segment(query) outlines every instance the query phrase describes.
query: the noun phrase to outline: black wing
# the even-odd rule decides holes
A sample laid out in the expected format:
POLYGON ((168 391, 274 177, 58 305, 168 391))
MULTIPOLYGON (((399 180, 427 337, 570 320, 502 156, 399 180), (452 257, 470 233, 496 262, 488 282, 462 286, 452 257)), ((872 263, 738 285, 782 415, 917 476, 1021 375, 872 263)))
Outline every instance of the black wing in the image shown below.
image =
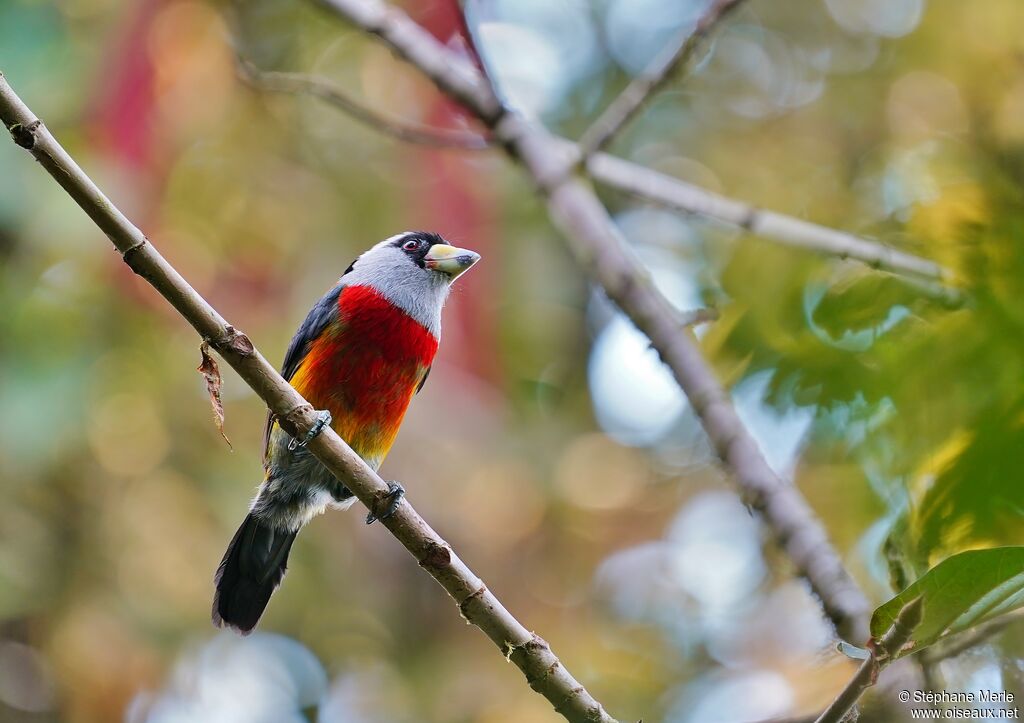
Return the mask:
POLYGON ((416 391, 417 395, 422 389, 426 382, 432 368, 432 366, 427 368, 427 370, 422 379, 417 387, 416 391))
MULTIPOLYGON (((286 352, 281 374, 286 380, 290 381, 308 352, 310 343, 318 337, 328 325, 338 318, 338 298, 343 285, 340 281, 315 304, 293 337, 286 352)), ((273 426, 273 414, 268 411, 263 438, 263 459, 266 464, 271 431, 273 426)))
POLYGON ((286 352, 281 372, 285 379, 290 381, 308 352, 309 344, 319 336, 329 324, 337 319, 338 313, 338 298, 342 287, 340 283, 331 288, 313 307, 293 337, 286 352))

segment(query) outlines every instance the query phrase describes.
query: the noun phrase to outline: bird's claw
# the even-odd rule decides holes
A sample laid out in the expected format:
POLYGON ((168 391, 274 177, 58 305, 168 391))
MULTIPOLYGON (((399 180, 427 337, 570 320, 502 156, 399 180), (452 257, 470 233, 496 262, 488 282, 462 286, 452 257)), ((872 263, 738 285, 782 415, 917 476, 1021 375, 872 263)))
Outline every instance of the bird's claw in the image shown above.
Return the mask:
POLYGON ((301 442, 293 438, 289 441, 288 450, 293 452, 298 449, 306 448, 311 441, 328 425, 332 422, 332 416, 329 411, 323 410, 318 410, 315 412, 316 420, 309 431, 301 442))
POLYGON ((403 486, 396 481, 388 481, 388 492, 381 502, 386 502, 386 507, 382 513, 378 515, 373 509, 367 514, 366 523, 368 525, 378 520, 383 520, 389 518, 394 514, 405 495, 405 490, 403 486))

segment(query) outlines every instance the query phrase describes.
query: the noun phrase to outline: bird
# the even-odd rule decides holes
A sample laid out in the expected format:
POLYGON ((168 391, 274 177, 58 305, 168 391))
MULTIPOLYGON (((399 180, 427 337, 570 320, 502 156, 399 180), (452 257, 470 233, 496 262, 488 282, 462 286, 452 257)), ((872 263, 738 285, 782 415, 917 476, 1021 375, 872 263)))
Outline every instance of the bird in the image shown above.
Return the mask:
MULTIPOLYGON (((247 635, 253 631, 284 576, 291 547, 301 528, 328 508, 348 509, 356 497, 310 453, 305 444, 328 423, 373 470, 378 470, 392 446, 412 398, 425 384, 440 341, 442 309, 454 281, 481 258, 476 252, 454 246, 434 232, 407 231, 383 240, 360 255, 312 308, 289 344, 280 373, 322 416, 304 440, 292 439, 269 412, 264 430, 263 453, 264 478, 246 516, 228 546, 214 577, 213 624, 247 635)), ((371 510, 366 523, 387 517, 396 510, 405 491, 398 482, 389 482, 387 503, 379 518, 371 510)))

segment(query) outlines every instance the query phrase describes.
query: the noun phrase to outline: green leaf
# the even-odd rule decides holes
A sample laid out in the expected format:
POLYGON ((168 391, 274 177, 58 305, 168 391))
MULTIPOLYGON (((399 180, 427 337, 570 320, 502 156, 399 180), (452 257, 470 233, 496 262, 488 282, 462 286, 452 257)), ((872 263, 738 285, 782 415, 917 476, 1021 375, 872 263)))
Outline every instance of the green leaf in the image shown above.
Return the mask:
POLYGON ((923 615, 908 642, 895 657, 900 657, 932 644, 945 636, 960 632, 999 615, 1024 606, 1024 547, 1014 546, 962 552, 943 561, 873 613, 870 627, 872 638, 877 640, 890 628, 905 605, 918 596, 923 598, 923 615))
POLYGON ((980 416, 967 422, 961 431, 951 425, 946 444, 933 448, 936 459, 948 454, 948 461, 933 471, 937 476, 929 485, 912 485, 913 502, 908 509, 907 527, 908 552, 921 573, 929 564, 969 548, 1024 544, 1024 487, 1020 483, 1019 471, 1024 467, 1024 403, 1017 401, 1004 407, 992 405, 980 416))
POLYGON ((859 352, 869 350, 880 337, 893 329, 910 314, 909 307, 920 294, 897 278, 876 273, 865 267, 845 267, 842 272, 832 274, 826 282, 820 280, 809 283, 805 291, 803 302, 808 324, 818 338, 829 346, 847 351, 859 352))

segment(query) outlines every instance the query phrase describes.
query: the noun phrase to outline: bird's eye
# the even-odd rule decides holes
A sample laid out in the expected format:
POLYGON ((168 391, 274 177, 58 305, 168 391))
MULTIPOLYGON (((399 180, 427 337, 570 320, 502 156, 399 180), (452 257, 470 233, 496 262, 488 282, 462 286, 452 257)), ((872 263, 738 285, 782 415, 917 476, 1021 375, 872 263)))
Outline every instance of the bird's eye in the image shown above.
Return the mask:
POLYGON ((403 243, 403 249, 407 251, 417 251, 420 245, 420 242, 416 240, 411 240, 403 243))

